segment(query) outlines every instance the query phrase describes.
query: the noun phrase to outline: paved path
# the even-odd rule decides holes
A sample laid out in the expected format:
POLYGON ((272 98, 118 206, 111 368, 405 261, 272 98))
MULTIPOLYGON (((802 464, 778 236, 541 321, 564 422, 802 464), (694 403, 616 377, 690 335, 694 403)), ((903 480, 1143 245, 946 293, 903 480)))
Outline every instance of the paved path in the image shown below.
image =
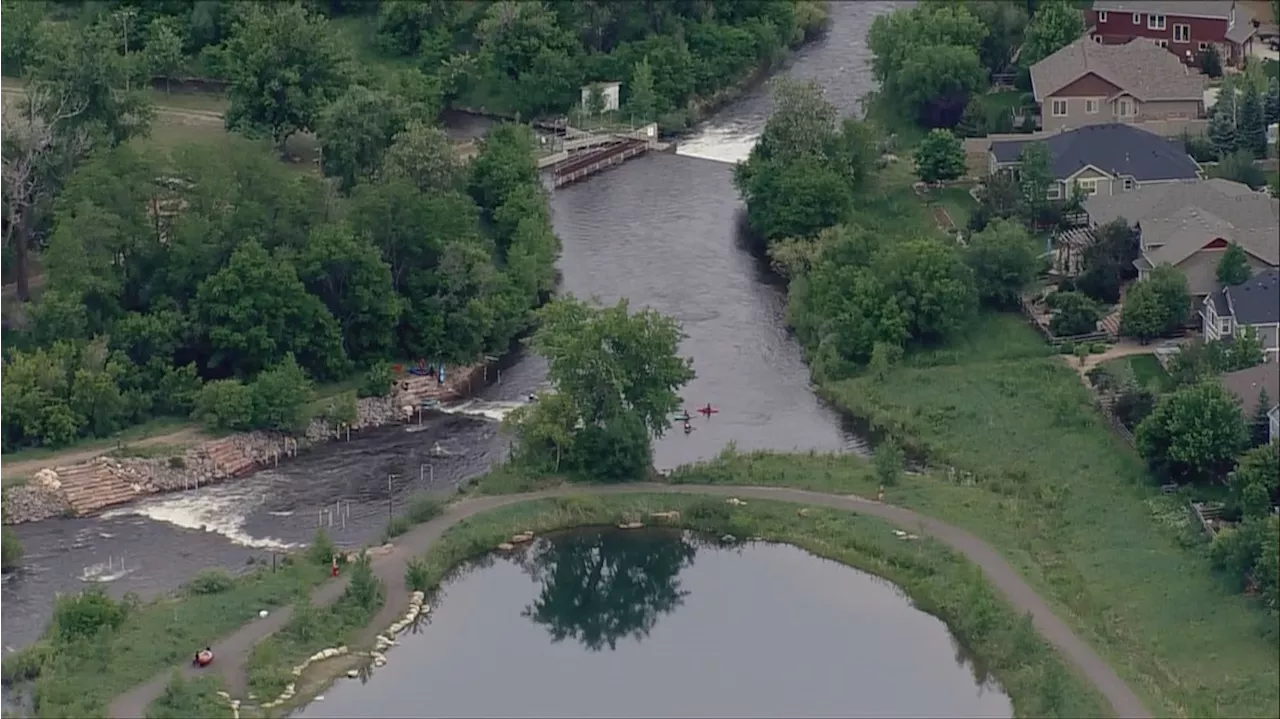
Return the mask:
POLYGON ((176 447, 186 447, 210 439, 208 435, 201 432, 199 427, 192 425, 161 434, 153 435, 127 440, 121 440, 117 443, 110 440, 103 441, 95 446, 84 449, 69 449, 53 453, 38 459, 15 461, 2 460, 4 474, 11 477, 30 476, 44 468, 63 467, 82 463, 115 451, 118 447, 135 448, 162 445, 172 445, 176 447))
MULTIPOLYGON (((1031 615, 1037 631, 1104 695, 1118 717, 1148 719, 1152 716, 1137 697, 1100 656, 1072 632, 992 547, 965 531, 913 511, 853 496, 844 496, 781 488, 695 485, 631 484, 610 486, 572 486, 525 494, 467 498, 452 504, 444 514, 404 535, 391 551, 374 559, 374 573, 387 584, 388 599, 367 630, 368 638, 390 626, 408 612, 409 593, 403 588, 403 571, 408 559, 422 555, 450 526, 477 513, 533 499, 579 494, 609 495, 643 493, 693 494, 773 500, 828 507, 879 517, 908 530, 933 537, 964 555, 982 570, 985 576, 1017 611, 1031 615)), ((291 618, 292 608, 284 607, 265 618, 251 622, 213 646, 221 673, 232 696, 245 697, 246 682, 244 666, 255 643, 281 628, 291 618)), ((142 718, 151 702, 163 692, 171 673, 168 669, 146 683, 118 697, 109 707, 109 716, 115 719, 142 718)), ((336 601, 345 588, 346 578, 320 586, 311 596, 316 606, 336 601)), ((187 663, 182 670, 190 675, 195 672, 187 663)))
POLYGON ((1144 345, 1132 340, 1125 339, 1110 346, 1105 352, 1098 354, 1089 354, 1082 363, 1076 356, 1060 355, 1079 375, 1087 387, 1092 388, 1087 377, 1089 371, 1107 361, 1131 356, 1147 354, 1154 354, 1159 345, 1152 343, 1144 345))

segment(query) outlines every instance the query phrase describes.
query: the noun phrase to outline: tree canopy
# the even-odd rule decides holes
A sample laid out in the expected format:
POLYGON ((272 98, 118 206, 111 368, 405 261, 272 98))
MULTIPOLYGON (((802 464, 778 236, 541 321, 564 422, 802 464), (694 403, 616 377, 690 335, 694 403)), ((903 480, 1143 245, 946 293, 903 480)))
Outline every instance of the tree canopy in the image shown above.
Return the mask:
POLYGON ((548 374, 554 389, 531 406, 518 409, 509 417, 520 438, 519 457, 547 471, 570 471, 589 477, 620 480, 642 478, 651 465, 650 437, 663 435, 681 402, 678 390, 694 377, 691 360, 678 356, 678 345, 683 336, 676 321, 648 309, 631 313, 625 300, 601 309, 571 296, 553 301, 540 310, 538 327, 530 342, 533 349, 548 359, 548 374))

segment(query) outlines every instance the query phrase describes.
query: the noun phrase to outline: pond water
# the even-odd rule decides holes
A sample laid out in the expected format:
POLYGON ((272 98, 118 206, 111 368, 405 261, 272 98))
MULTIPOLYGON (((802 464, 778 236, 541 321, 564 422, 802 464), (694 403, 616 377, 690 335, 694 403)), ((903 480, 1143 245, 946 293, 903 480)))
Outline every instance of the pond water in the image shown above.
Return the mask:
POLYGON ((941 621, 914 608, 900 590, 881 579, 785 545, 751 543, 731 547, 676 532, 569 532, 539 540, 509 556, 490 556, 467 565, 445 584, 426 621, 408 631, 388 655, 389 663, 361 681, 344 679, 295 716, 310 719, 361 716, 398 717, 804 717, 1011 717, 1011 702, 996 683, 982 679, 941 621))

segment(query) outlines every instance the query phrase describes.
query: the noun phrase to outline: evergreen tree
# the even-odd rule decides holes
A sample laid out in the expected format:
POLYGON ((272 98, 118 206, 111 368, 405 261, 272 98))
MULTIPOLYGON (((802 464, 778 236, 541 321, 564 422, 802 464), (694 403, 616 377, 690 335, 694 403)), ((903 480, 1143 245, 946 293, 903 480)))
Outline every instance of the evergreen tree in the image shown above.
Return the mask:
POLYGON ((1235 123, 1231 112, 1226 108, 1221 97, 1211 113, 1209 125, 1207 130, 1210 142, 1220 157, 1224 157, 1235 151, 1237 147, 1237 139, 1235 123))
POLYGON ((1262 97, 1254 83, 1248 83, 1239 104, 1236 125, 1236 134, 1238 147, 1249 150, 1256 158, 1263 158, 1267 157, 1266 126, 1263 112, 1262 97))
POLYGON ((1270 409, 1273 404, 1265 388, 1260 388, 1257 405, 1250 422, 1251 439, 1253 446, 1260 446, 1269 442, 1269 434, 1270 422, 1268 414, 1270 409))
POLYGON ((1280 122, 1280 77, 1272 76, 1268 82, 1268 88, 1264 100, 1264 114, 1265 122, 1268 126, 1280 122))
POLYGON ((1242 284, 1250 278, 1250 270, 1245 252, 1241 246, 1232 242, 1220 258, 1216 270, 1216 280, 1223 285, 1232 286, 1242 284))
POLYGON ((1210 78, 1218 78, 1222 76, 1223 72, 1220 54, 1214 45, 1210 44, 1204 52, 1200 54, 1199 62, 1201 71, 1210 78))

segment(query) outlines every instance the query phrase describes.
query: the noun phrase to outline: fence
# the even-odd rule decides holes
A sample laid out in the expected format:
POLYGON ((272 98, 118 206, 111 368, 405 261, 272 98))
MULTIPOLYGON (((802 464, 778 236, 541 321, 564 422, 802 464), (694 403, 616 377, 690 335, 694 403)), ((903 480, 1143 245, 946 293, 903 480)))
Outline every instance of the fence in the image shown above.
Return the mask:
POLYGON ((1057 336, 1051 330, 1043 315, 1037 312, 1035 306, 1024 297, 1019 300, 1022 313, 1031 325, 1035 329, 1054 347, 1059 347, 1069 341, 1076 344, 1111 341, 1111 337, 1108 333, 1101 331, 1077 335, 1065 336, 1057 336))

